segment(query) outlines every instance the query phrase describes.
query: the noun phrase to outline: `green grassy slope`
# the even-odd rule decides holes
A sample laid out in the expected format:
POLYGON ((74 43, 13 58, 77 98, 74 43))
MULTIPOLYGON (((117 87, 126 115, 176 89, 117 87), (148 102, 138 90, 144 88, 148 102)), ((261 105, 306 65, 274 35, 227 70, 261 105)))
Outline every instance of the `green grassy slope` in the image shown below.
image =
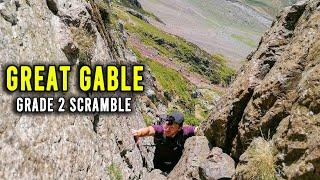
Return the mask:
MULTIPOLYGON (((194 107, 198 102, 198 100, 191 98, 191 94, 196 88, 179 73, 174 70, 167 68, 161 64, 154 60, 147 58, 143 57, 140 52, 133 48, 133 49, 138 59, 141 63, 149 66, 153 75, 155 76, 157 81, 159 82, 163 89, 166 96, 167 100, 172 101, 177 101, 169 105, 169 111, 172 111, 173 109, 177 109, 185 114, 185 122, 188 124, 197 125, 200 123, 199 119, 195 118, 194 111, 195 111, 194 107)), ((148 123, 152 122, 149 117, 145 114, 144 118, 148 123)), ((203 114, 204 117, 208 114, 203 114)))
MULTIPOLYGON (((161 56, 172 60, 176 63, 187 68, 191 71, 199 74, 215 83, 219 83, 226 84, 234 74, 234 70, 230 69, 226 64, 226 61, 223 55, 219 54, 214 54, 212 55, 204 51, 197 46, 180 37, 167 33, 144 21, 126 12, 122 5, 114 4, 113 7, 113 14, 111 17, 111 21, 116 27, 116 23, 120 21, 123 23, 126 30, 131 36, 135 36, 137 38, 145 45, 154 48, 161 56)), ((177 109, 185 114, 186 123, 189 124, 198 125, 203 118, 207 117, 208 113, 207 109, 202 107, 200 100, 192 97, 192 93, 197 88, 186 79, 178 72, 163 65, 156 61, 156 60, 144 57, 138 50, 131 46, 137 57, 140 62, 149 66, 152 73, 163 89, 166 98, 170 102, 167 107, 169 112, 175 109, 177 109), (198 114, 196 119, 196 114, 198 114)), ((150 117, 144 114, 144 118, 150 125, 150 117)), ((129 45, 131 44, 129 40, 129 45)))
POLYGON ((217 58, 213 55, 211 55, 192 43, 188 42, 184 39, 180 37, 167 33, 144 21, 123 11, 120 7, 114 7, 116 18, 121 19, 125 24, 125 28, 128 32, 137 36, 144 44, 152 47, 156 49, 162 55, 166 57, 171 58, 180 63, 186 66, 192 71, 198 73, 202 75, 211 81, 217 83, 228 83, 230 77, 234 74, 233 70, 227 67, 226 62, 223 57, 217 58))

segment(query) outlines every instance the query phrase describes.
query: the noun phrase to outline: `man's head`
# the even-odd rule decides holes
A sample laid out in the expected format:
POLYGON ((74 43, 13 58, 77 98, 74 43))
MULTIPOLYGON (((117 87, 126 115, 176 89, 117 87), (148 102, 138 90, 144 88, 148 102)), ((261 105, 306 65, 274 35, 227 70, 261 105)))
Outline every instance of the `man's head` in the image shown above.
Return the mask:
POLYGON ((172 137, 176 135, 181 129, 184 121, 184 117, 182 113, 178 112, 174 112, 167 116, 165 124, 163 125, 164 129, 164 135, 168 137, 172 137))

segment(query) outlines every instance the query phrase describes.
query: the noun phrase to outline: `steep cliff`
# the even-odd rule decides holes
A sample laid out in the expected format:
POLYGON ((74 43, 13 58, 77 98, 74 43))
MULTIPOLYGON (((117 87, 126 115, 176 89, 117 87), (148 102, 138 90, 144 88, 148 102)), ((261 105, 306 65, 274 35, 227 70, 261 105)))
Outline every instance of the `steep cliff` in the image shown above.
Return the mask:
POLYGON ((275 150, 275 161, 279 176, 287 178, 299 179, 297 178, 313 179, 320 176, 320 145, 319 138, 320 134, 319 119, 320 106, 319 87, 320 74, 319 70, 320 64, 320 31, 319 27, 320 21, 320 0, 312 0, 308 1, 302 1, 290 7, 284 9, 277 17, 272 26, 263 36, 256 51, 250 54, 247 59, 247 63, 241 68, 235 80, 224 97, 220 100, 220 105, 213 110, 208 122, 201 124, 204 133, 211 143, 222 148, 225 152, 231 153, 236 160, 245 152, 253 138, 261 136, 271 141, 275 150))
MULTIPOLYGON (((75 72, 70 76, 71 82, 71 90, 67 93, 43 94, 45 93, 24 94, 18 93, 10 94, 1 87, 0 106, 1 111, 0 120, 0 178, 9 179, 33 178, 42 179, 82 179, 86 178, 95 179, 112 179, 116 178, 131 179, 138 179, 149 169, 153 166, 151 160, 153 155, 144 147, 137 147, 131 135, 131 130, 145 126, 143 119, 139 111, 124 115, 109 115, 43 114, 39 115, 33 114, 22 114, 14 113, 13 102, 17 96, 50 96, 54 97, 76 95, 82 95, 76 92, 75 72)), ((0 55, 1 59, 0 66, 2 70, 8 64, 20 65, 49 64, 53 65, 70 64, 75 68, 81 64, 108 64, 123 63, 127 64, 136 62, 135 56, 127 49, 122 39, 117 38, 113 29, 108 26, 109 8, 107 1, 62 0, 48 0, 44 1, 18 0, 10 1, 0 1, 0 55)), ((147 145, 151 141, 146 139, 143 143, 147 145)))

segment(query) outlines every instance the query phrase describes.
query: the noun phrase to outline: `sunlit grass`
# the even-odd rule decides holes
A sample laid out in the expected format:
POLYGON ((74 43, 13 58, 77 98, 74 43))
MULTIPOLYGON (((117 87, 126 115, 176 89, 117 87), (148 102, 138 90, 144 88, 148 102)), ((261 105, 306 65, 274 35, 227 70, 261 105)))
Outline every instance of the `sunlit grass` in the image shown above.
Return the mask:
POLYGON ((236 169, 238 177, 239 175, 246 179, 272 180, 276 180, 276 169, 275 162, 274 151, 272 143, 267 141, 262 138, 254 139, 254 143, 252 143, 245 153, 247 157, 248 162, 245 164, 238 165, 237 170, 236 169))
POLYGON ((256 47, 257 45, 257 43, 253 40, 248 37, 245 37, 241 35, 233 34, 232 33, 231 37, 238 41, 243 43, 251 47, 256 47))

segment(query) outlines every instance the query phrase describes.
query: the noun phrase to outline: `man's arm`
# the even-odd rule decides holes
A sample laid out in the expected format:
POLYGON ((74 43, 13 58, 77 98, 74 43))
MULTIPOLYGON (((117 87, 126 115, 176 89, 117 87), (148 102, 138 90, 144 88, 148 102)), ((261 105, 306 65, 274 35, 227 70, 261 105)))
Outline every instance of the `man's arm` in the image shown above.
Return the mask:
POLYGON ((151 136, 155 135, 155 129, 151 126, 147 126, 149 127, 138 129, 140 130, 132 130, 132 134, 134 137, 136 143, 138 144, 139 142, 139 137, 151 136))
POLYGON ((132 130, 132 135, 138 137, 152 136, 155 135, 155 129, 151 126, 147 126, 149 127, 138 129, 140 130, 132 130))

